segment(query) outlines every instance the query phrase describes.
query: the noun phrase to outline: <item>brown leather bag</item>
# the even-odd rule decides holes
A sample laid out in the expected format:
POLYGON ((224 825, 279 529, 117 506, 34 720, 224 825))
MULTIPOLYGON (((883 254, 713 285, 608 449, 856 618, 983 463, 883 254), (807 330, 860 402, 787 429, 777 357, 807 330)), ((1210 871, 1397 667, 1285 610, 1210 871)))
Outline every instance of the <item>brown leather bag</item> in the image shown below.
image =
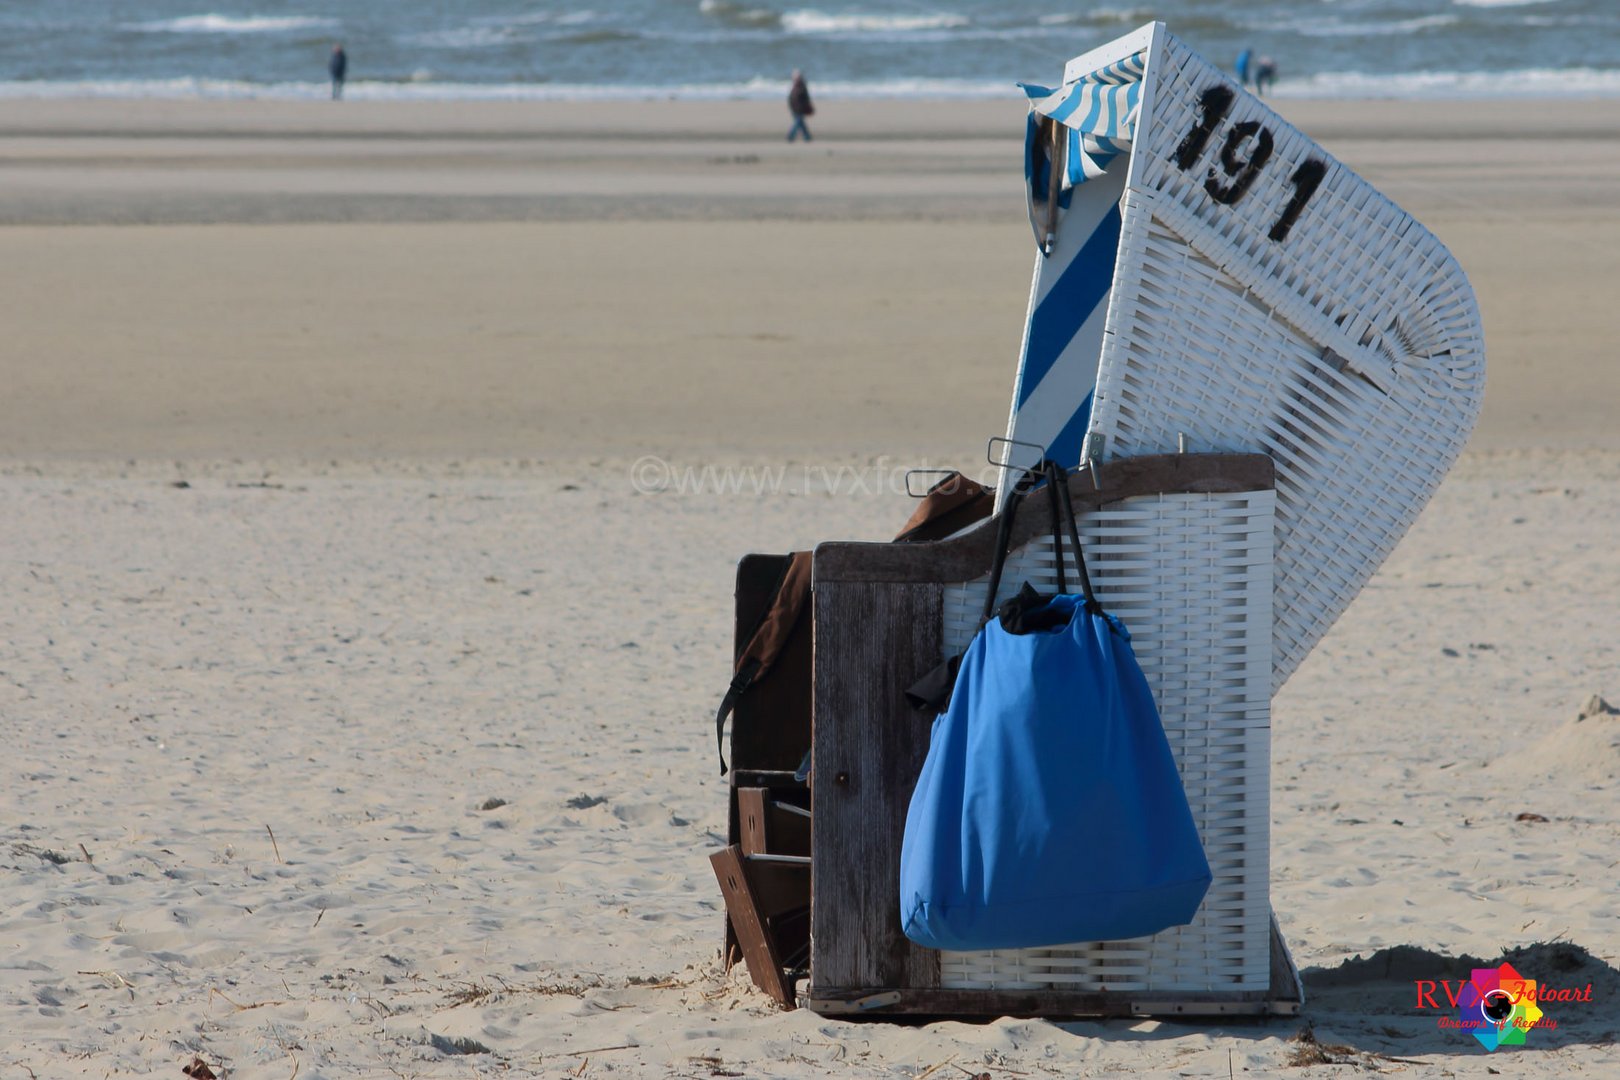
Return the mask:
MULTIPOLYGON (((728 771, 724 756, 724 725, 742 695, 779 672, 788 673, 805 682, 801 697, 808 703, 811 689, 808 683, 810 635, 794 633, 800 626, 811 595, 812 551, 792 553, 771 601, 745 646, 739 651, 734 664, 734 676, 715 717, 722 776, 728 771)), ((992 515, 995 492, 954 471, 930 488, 894 542, 924 542, 941 539, 992 515)))

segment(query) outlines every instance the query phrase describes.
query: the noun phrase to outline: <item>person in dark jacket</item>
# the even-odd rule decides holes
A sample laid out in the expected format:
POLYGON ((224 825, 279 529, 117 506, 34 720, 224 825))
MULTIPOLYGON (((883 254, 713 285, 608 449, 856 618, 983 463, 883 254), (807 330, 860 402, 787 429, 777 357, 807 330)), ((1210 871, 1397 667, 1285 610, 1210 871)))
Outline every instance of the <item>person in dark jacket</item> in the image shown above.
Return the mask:
POLYGON ((347 58, 343 46, 339 44, 334 44, 329 61, 328 67, 332 83, 332 99, 337 100, 341 98, 347 67, 347 58))
POLYGON ((792 83, 788 97, 788 106, 793 118, 793 124, 787 136, 787 141, 791 142, 800 135, 807 141, 811 141, 812 136, 805 122, 806 118, 814 114, 814 109, 803 72, 795 69, 792 76, 792 83))
POLYGON ((1255 63, 1254 72, 1254 81, 1257 94, 1263 96, 1275 81, 1277 70, 1276 61, 1269 56, 1261 55, 1255 63))

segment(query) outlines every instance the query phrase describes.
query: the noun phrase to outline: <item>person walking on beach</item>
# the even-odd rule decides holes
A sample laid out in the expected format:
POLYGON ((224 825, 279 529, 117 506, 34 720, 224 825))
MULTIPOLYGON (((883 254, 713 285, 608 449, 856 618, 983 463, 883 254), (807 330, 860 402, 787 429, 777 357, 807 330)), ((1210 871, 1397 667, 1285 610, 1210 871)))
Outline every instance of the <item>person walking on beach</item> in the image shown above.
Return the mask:
POLYGON ((1273 84, 1276 78, 1277 64, 1270 56, 1261 55, 1255 63, 1254 70, 1254 81, 1257 94, 1263 96, 1269 86, 1273 84))
POLYGON ((342 43, 334 44, 328 65, 332 86, 331 100, 337 100, 341 99, 347 68, 347 57, 342 43))
POLYGON ((796 69, 792 75, 792 83, 788 97, 788 106, 793 119, 793 124, 787 135, 787 141, 791 142, 801 135, 807 142, 812 140, 812 136, 805 122, 806 118, 814 114, 814 108, 803 72, 796 69))
POLYGON ((1235 71, 1239 78, 1241 84, 1246 88, 1250 83, 1251 69, 1253 57, 1253 50, 1246 46, 1237 56, 1235 64, 1235 71))

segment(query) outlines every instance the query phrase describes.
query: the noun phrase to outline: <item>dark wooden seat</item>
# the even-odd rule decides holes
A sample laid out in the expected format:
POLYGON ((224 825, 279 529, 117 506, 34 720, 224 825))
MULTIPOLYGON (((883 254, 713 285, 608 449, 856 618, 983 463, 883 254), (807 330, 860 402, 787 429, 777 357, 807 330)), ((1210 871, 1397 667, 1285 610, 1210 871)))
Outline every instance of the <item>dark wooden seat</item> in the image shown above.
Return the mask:
MULTIPOLYGON (((792 688, 810 685, 810 631, 807 618, 785 645, 777 664, 782 677, 761 683, 737 700, 729 733, 728 848, 711 856, 727 907, 723 956, 727 968, 739 960, 746 962, 754 983, 788 1009, 794 1007, 793 972, 805 970, 808 962, 810 874, 809 785, 794 776, 810 747, 810 701, 807 693, 795 693, 792 688), (762 856, 791 856, 801 862, 782 862, 762 856)), ((771 602, 789 561, 789 555, 749 554, 739 562, 736 582, 734 651, 740 653, 771 602)))

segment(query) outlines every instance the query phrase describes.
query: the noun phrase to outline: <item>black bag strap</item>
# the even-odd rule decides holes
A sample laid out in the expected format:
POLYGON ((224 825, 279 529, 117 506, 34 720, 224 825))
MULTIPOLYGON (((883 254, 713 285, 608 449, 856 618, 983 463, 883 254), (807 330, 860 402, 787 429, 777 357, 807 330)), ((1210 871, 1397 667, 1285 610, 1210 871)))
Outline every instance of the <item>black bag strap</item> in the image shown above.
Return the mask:
POLYGON ((1014 518, 1018 504, 1034 485, 1045 480, 1050 513, 1058 592, 1067 592, 1062 537, 1066 527, 1086 608, 1090 613, 1101 613, 1103 609, 1096 598, 1086 565, 1068 485, 1068 471, 1054 461, 1044 459, 1039 465, 1025 473, 1012 490, 1001 517, 990 581, 981 621, 988 621, 992 616, 1012 538, 1014 518))
POLYGON ((1086 564, 1078 530, 1077 520, 1073 507, 1066 474, 1062 468, 1054 463, 1053 467, 1061 480, 1055 485, 1060 496, 1074 553, 1076 567, 1087 611, 1094 614, 1102 614, 1103 610, 1095 595, 1086 564))
MULTIPOLYGON (((1055 563, 1057 593, 1062 594, 1067 592, 1065 575, 1062 536, 1062 507, 1057 490, 1060 482, 1058 477, 1062 470, 1055 462, 1048 460, 1043 463, 1047 481, 1047 491, 1050 516, 1050 524, 1055 563)), ((1063 480, 1066 495, 1066 475, 1063 480)))
POLYGON ((717 747, 719 754, 721 776, 727 775, 728 767, 724 757, 724 727, 727 719, 733 711, 739 698, 752 684, 761 667, 759 660, 749 659, 735 675, 718 708, 716 720, 717 747))
POLYGON ((986 597, 981 623, 989 620, 995 610, 995 601, 1011 541, 1014 523, 1018 507, 1025 495, 1039 481, 1039 473, 1030 470, 1015 483, 999 518, 998 531, 989 587, 986 597))
MULTIPOLYGON (((1102 614, 1104 610, 1096 599, 1086 565, 1068 485, 1068 472, 1055 462, 1043 461, 1014 484, 1000 518, 990 580, 980 626, 988 622, 996 611, 996 601, 1012 538, 1017 507, 1035 485, 1045 479, 1049 503, 1059 592, 1066 592, 1061 534, 1068 533, 1087 613, 1102 614)), ((948 706, 962 656, 956 655, 937 666, 906 690, 906 697, 915 710, 933 716, 944 712, 948 706)), ((1031 618, 1024 618, 1017 613, 1020 606, 1026 615, 1045 603, 1027 583, 1020 595, 1007 602, 1002 611, 1003 626, 1018 634, 1045 627, 1038 612, 1031 618)))

